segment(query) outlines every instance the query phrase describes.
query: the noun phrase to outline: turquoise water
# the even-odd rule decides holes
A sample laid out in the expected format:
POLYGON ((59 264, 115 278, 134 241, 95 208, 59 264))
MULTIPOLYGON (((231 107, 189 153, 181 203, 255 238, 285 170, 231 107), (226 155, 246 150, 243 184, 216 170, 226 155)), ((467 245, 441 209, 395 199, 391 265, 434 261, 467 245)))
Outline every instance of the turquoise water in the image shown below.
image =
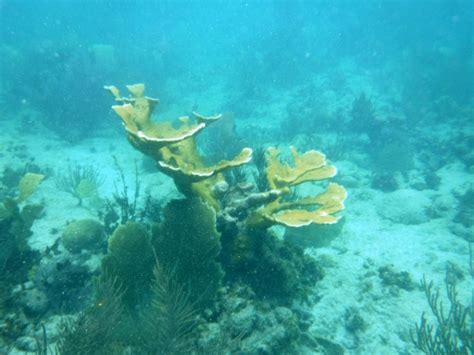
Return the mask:
POLYGON ((0 0, 0 353, 121 354, 369 354, 472 354, 474 155, 474 118, 473 1, 92 1, 0 0))

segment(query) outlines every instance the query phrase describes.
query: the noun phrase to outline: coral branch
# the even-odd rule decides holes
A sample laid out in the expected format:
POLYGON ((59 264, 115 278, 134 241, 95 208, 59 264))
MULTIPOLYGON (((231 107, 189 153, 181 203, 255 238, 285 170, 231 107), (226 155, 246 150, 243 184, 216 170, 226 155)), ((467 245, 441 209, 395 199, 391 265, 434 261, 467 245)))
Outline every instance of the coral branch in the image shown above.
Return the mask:
MULTIPOLYGON (((257 226, 267 227, 275 224, 279 224, 289 227, 300 227, 312 224, 335 224, 340 218, 334 214, 344 209, 344 202, 347 197, 347 192, 342 186, 335 183, 330 183, 325 191, 314 197, 308 197, 289 202, 284 202, 281 197, 257 210, 250 219, 250 224, 257 226)), ((328 164, 323 153, 312 150, 300 155, 295 148, 291 146, 291 151, 294 162, 293 166, 279 160, 280 151, 272 147, 267 150, 267 165, 266 170, 268 185, 274 190, 280 191, 282 196, 290 192, 290 187, 306 182, 328 179, 334 176, 337 170, 334 166, 328 164)))
POLYGON ((218 209, 218 203, 212 192, 212 187, 224 178, 219 174, 225 170, 243 165, 251 160, 252 152, 250 148, 243 149, 237 156, 230 160, 224 160, 212 166, 205 166, 196 147, 194 137, 206 127, 220 119, 221 115, 207 117, 194 112, 195 122, 191 122, 189 117, 179 117, 180 124, 178 128, 174 127, 171 122, 156 123, 152 121, 151 115, 159 100, 144 96, 145 86, 140 84, 126 86, 132 97, 127 98, 121 97, 118 89, 114 86, 104 86, 121 105, 116 105, 112 107, 124 124, 129 140, 135 148, 150 156, 157 161, 160 170, 173 178, 179 190, 187 196, 199 196, 211 204, 214 208, 218 209))

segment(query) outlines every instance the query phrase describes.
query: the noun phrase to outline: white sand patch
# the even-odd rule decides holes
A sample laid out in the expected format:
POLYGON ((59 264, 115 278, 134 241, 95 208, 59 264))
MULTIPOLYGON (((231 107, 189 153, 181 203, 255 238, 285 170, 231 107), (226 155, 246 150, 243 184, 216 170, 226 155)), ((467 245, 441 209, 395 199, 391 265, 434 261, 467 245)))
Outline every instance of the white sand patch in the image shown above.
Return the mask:
POLYGON ((353 192, 351 200, 347 202, 346 219, 342 234, 329 248, 312 249, 308 252, 332 267, 328 267, 325 278, 316 286, 316 292, 324 297, 313 309, 317 321, 312 325, 312 332, 325 336, 349 349, 357 349, 357 353, 373 353, 388 354, 403 353, 410 349, 414 351, 408 334, 424 310, 430 318, 430 313, 424 293, 417 286, 419 280, 425 275, 428 281, 433 280, 436 286, 440 289, 445 302, 444 287, 445 270, 448 264, 453 264, 464 273, 466 279, 458 284, 459 298, 463 304, 468 305, 470 301, 470 280, 468 276, 468 255, 467 242, 451 234, 447 228, 449 221, 445 218, 432 219, 417 225, 394 223, 381 218, 377 212, 376 201, 384 196, 382 192, 361 189, 353 192), (397 287, 384 285, 379 275, 379 267, 390 266, 398 272, 408 272, 416 287, 412 290, 405 290, 397 287), (355 309, 367 325, 360 333, 348 331, 348 316, 355 309))

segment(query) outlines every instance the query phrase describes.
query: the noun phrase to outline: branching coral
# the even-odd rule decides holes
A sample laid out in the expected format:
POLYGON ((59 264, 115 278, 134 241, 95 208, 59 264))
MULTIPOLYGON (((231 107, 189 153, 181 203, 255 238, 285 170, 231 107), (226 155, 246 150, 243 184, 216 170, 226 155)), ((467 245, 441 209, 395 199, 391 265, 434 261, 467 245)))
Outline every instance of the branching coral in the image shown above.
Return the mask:
POLYGON ((337 213, 343 209, 347 193, 343 187, 331 182, 325 190, 316 196, 300 198, 293 187, 306 182, 328 179, 336 174, 336 168, 329 164, 322 153, 312 150, 301 155, 292 147, 294 165, 279 160, 279 151, 275 148, 268 148, 264 171, 270 190, 262 192, 253 192, 251 186, 240 184, 227 188, 220 186, 220 194, 223 207, 218 213, 218 225, 222 235, 222 247, 221 260, 229 276, 244 277, 258 293, 262 293, 267 297, 275 297, 285 302, 295 297, 305 297, 304 281, 321 273, 316 271, 317 267, 303 257, 303 252, 293 246, 275 239, 266 229, 276 224, 292 227, 300 227, 312 224, 334 224, 340 219, 337 213), (293 281, 299 277, 298 283, 293 281), (260 288, 263 283, 266 288, 260 288))
MULTIPOLYGON (((160 100, 144 96, 145 87, 143 84, 127 85, 131 97, 122 97, 116 86, 104 86, 120 104, 112 107, 121 119, 126 129, 128 138, 134 147, 153 158, 157 161, 159 169, 173 178, 179 190, 187 196, 200 196, 214 208, 219 211, 220 205, 215 192, 217 186, 224 181, 221 172, 230 168, 237 167, 247 163, 251 160, 252 152, 251 148, 244 148, 237 156, 230 160, 224 160, 212 166, 205 166, 196 148, 195 135, 209 125, 218 120, 221 116, 205 117, 195 113, 196 123, 191 123, 188 117, 180 118, 181 125, 175 129, 170 122, 156 123, 151 120, 151 114, 160 100)), ((273 201, 260 208, 249 219, 249 225, 267 227, 273 224, 281 224, 291 227, 299 227, 313 223, 320 224, 336 223, 338 219, 334 214, 345 208, 343 203, 348 194, 342 186, 333 183, 329 185, 326 191, 314 197, 308 197, 297 201, 287 202, 282 201, 281 196, 290 193, 290 188, 304 182, 328 179, 336 175, 336 168, 328 163, 323 153, 312 150, 300 155, 295 148, 291 148, 294 166, 279 161, 279 150, 270 147, 267 151, 267 164, 266 171, 268 186, 272 190, 271 195, 276 197, 273 201)))
POLYGON ((337 173, 336 168, 328 163, 324 154, 312 149, 301 156, 295 148, 291 146, 291 151, 294 162, 292 166, 279 160, 280 151, 272 147, 267 150, 267 166, 266 171, 268 184, 277 197, 274 201, 268 203, 256 211, 249 219, 249 225, 267 227, 277 223, 290 227, 299 227, 311 224, 335 224, 340 218, 334 214, 344 209, 344 201, 347 196, 346 190, 341 186, 335 183, 330 183, 325 191, 313 197, 307 197, 293 201, 283 201, 282 197, 290 192, 290 188, 305 182, 322 180, 331 178, 337 173))
POLYGON ((212 299, 221 283, 223 269, 237 277, 244 277, 257 287, 258 279, 274 286, 276 297, 289 298, 298 287, 293 281, 307 269, 315 270, 309 263, 301 259, 303 254, 280 245, 266 229, 277 223, 289 227, 299 227, 311 224, 334 224, 340 219, 337 213, 344 209, 344 201, 347 196, 346 189, 335 183, 330 183, 323 192, 311 197, 297 198, 294 187, 303 183, 331 179, 336 173, 336 168, 327 161, 325 155, 312 149, 301 155, 295 148, 291 148, 293 163, 281 162, 279 149, 270 148, 258 155, 260 179, 267 182, 261 184, 261 190, 255 193, 253 185, 235 181, 235 186, 229 187, 221 173, 228 169, 242 166, 251 160, 252 150, 245 147, 234 159, 221 161, 211 166, 206 166, 196 147, 195 137, 202 130, 218 120, 220 116, 206 117, 196 114, 194 123, 187 117, 180 118, 180 125, 176 128, 170 123, 152 122, 151 115, 159 100, 144 96, 144 84, 127 86, 131 97, 122 97, 115 86, 105 86, 120 104, 113 107, 125 126, 128 138, 134 147, 153 158, 161 171, 172 177, 179 190, 185 195, 186 199, 169 202, 165 210, 164 222, 159 226, 153 228, 152 243, 157 253, 158 260, 165 266, 175 269, 178 281, 189 286, 191 297, 201 304, 212 299))
POLYGON ((111 92, 117 102, 122 104, 111 107, 121 119, 126 129, 128 138, 134 147, 156 160, 161 171, 173 178, 178 189, 187 196, 200 196, 215 208, 219 206, 212 192, 212 187, 224 178, 220 173, 227 169, 245 164, 250 161, 252 153, 251 148, 244 148, 237 156, 230 160, 223 160, 212 166, 206 166, 198 153, 194 136, 209 125, 221 118, 221 115, 206 117, 193 112, 196 121, 192 123, 188 116, 179 118, 180 125, 177 129, 169 122, 157 123, 152 121, 151 115, 159 100, 144 96, 145 85, 140 84, 126 86, 132 97, 121 97, 119 90, 113 86, 105 86, 105 89, 111 92))

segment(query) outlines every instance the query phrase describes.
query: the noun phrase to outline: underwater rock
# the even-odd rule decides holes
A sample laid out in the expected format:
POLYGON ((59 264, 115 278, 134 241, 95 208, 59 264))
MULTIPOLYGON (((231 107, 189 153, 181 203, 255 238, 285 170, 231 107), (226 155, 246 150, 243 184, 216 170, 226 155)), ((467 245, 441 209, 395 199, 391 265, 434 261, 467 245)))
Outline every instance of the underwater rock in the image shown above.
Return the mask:
POLYGON ((22 336, 15 341, 15 345, 18 350, 29 352, 36 352, 37 348, 37 341, 35 338, 28 336, 22 336))
POLYGON ((213 317, 214 321, 202 325, 198 343, 205 353, 210 349, 219 349, 218 353, 283 354, 298 353, 298 344, 303 327, 296 311, 286 307, 279 306, 273 307, 265 301, 258 300, 253 292, 248 286, 236 285, 232 288, 223 290, 219 301, 221 308, 218 313, 213 317), (219 342, 225 345, 219 347, 219 342))
POLYGON ((354 307, 349 307, 346 311, 344 315, 345 324, 345 328, 350 332, 353 333, 357 333, 365 331, 367 327, 367 323, 364 318, 363 318, 359 309, 353 306, 354 307))
POLYGON ((426 186, 428 189, 437 190, 439 187, 441 183, 441 179, 439 175, 434 172, 430 170, 424 174, 424 178, 426 185, 426 186))
POLYGON ((93 275, 82 259, 77 258, 71 259, 70 255, 61 254, 51 257, 42 259, 36 273, 35 282, 38 288, 46 293, 50 304, 53 308, 64 311, 80 309, 89 300, 92 290, 92 286, 91 279, 93 275))
POLYGON ((445 216, 449 214, 453 211, 453 207, 456 206, 457 201, 456 201, 455 197, 450 194, 440 194, 433 197, 433 208, 432 212, 434 216, 438 217, 445 216))
POLYGON ((254 305, 248 303, 244 308, 237 312, 233 314, 232 318, 230 320, 230 324, 232 328, 235 335, 242 333, 246 333, 255 328, 257 320, 257 312, 254 305))
POLYGON ((393 265, 387 265, 379 268, 378 270, 379 276, 385 286, 395 286, 404 290, 409 291, 413 290, 415 288, 415 284, 411 278, 410 274, 406 271, 398 272, 394 269, 393 265))
POLYGON ((84 219, 82 220, 78 220, 71 223, 66 227, 63 233, 62 240, 63 245, 70 253, 79 253, 83 250, 95 250, 100 248, 105 245, 106 239, 104 228, 101 223, 93 219, 84 219))
POLYGON ((221 259, 227 276, 231 279, 238 279, 249 284, 259 297, 277 301, 283 304, 287 304, 297 299, 303 299, 307 297, 311 289, 324 275, 323 271, 315 259, 308 255, 305 255, 302 249, 285 241, 280 240, 270 233, 255 230, 250 233, 244 233, 233 238, 223 235, 222 241, 223 245, 221 259))
POLYGON ((449 226, 450 231, 455 235, 464 239, 470 243, 474 243, 474 230, 472 226, 470 227, 466 227, 460 223, 451 223, 449 226))
POLYGON ((28 316, 34 317, 39 316, 43 314, 48 310, 49 306, 47 295, 42 291, 34 288, 32 289, 24 291, 20 298, 20 303, 23 309, 28 316))
MULTIPOLYGON (((45 319, 43 319, 44 329, 46 331, 48 343, 51 344, 56 342, 61 335, 61 331, 65 323, 77 317, 74 315, 61 315, 55 314, 50 316, 45 319)), ((35 338, 42 339, 43 335, 43 329, 40 327, 36 329, 35 338)))
POLYGON ((384 192, 392 192, 396 190, 400 187, 400 179, 397 179, 397 174, 378 173, 373 176, 371 187, 380 190, 384 192))
POLYGON ((414 225, 424 223, 429 221, 429 210, 431 207, 431 200, 426 195, 419 191, 407 189, 403 189, 385 194, 377 200, 377 211, 380 216, 393 222, 409 225, 414 225))

